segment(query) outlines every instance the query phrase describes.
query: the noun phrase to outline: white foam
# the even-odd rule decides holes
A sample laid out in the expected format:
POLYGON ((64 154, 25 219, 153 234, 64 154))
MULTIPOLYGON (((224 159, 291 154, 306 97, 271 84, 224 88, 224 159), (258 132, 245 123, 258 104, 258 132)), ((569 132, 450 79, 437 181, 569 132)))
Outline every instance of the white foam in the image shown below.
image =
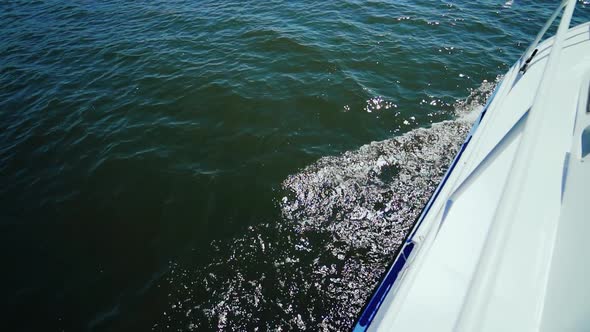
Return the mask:
POLYGON ((242 236, 225 242, 213 243, 214 247, 223 248, 209 265, 198 271, 185 270, 172 263, 169 286, 173 289, 170 299, 173 306, 163 318, 164 322, 183 322, 191 329, 212 327, 224 330, 275 329, 345 330, 349 329, 421 210, 440 180, 496 84, 486 82, 472 91, 469 97, 455 104, 456 119, 437 123, 428 128, 420 128, 387 140, 368 144, 338 156, 324 157, 283 181, 284 195, 278 202, 284 220, 250 227, 242 236), (227 256, 228 247, 232 254, 227 256))

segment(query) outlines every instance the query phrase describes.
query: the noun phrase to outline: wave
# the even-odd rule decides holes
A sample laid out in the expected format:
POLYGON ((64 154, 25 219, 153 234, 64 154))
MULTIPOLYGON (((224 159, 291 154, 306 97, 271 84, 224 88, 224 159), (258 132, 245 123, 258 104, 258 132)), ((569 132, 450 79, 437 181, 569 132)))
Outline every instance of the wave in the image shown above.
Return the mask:
POLYGON ((166 330, 169 325, 184 325, 189 331, 205 328, 221 330, 340 330, 349 329, 424 205, 429 198, 464 139, 483 104, 495 86, 495 82, 485 82, 477 89, 473 90, 468 98, 455 104, 456 119, 437 123, 428 128, 419 128, 394 138, 365 145, 357 150, 323 158, 284 180, 278 205, 282 217, 279 221, 250 226, 242 236, 230 240, 213 242, 212 262, 197 271, 172 261, 166 281, 171 305, 152 330, 166 330))

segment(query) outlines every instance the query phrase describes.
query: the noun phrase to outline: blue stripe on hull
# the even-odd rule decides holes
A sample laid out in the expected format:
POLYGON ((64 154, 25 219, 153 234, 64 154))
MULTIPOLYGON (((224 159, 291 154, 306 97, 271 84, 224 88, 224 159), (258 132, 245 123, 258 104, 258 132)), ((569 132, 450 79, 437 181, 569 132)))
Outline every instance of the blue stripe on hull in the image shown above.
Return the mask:
POLYGON ((374 292, 369 302, 364 309, 353 329, 354 332, 362 332, 367 330, 373 320, 386 296, 395 283, 400 273, 403 269, 414 247, 412 239, 427 214, 443 188, 468 145, 473 135, 486 114, 489 106, 494 98, 501 85, 501 82, 489 98, 478 119, 474 124, 468 136, 450 166, 441 182, 423 210, 415 225, 413 230, 406 240, 402 250, 400 250, 396 259, 383 279, 378 287, 374 292))

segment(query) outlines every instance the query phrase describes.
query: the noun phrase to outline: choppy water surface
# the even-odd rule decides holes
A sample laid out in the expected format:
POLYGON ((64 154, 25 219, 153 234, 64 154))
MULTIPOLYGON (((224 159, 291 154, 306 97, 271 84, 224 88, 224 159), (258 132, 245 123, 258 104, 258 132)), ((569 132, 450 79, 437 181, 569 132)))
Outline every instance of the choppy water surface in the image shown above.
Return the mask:
MULTIPOLYGON (((4 259, 1 306, 7 330, 304 330, 341 330, 349 328, 468 131, 471 118, 492 90, 496 80, 525 48, 554 6, 553 2, 489 1, 484 4, 467 1, 347 1, 324 3, 305 1, 168 1, 135 2, 111 1, 0 1, 0 241, 4 259)), ((588 20, 588 10, 581 4, 579 22, 588 20)))

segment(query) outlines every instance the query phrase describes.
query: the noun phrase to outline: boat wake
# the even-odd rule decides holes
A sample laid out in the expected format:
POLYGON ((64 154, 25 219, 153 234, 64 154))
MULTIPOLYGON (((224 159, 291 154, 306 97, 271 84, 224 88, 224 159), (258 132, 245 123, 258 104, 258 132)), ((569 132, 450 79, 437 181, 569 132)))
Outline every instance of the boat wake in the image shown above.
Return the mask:
POLYGON ((213 242, 214 251, 210 264, 196 271, 173 262, 166 278, 171 307, 153 329, 166 331, 166 326, 184 324, 186 329, 249 330, 342 330, 349 329, 391 261, 393 256, 453 159, 485 101, 495 86, 495 82, 485 82, 477 89, 473 90, 468 99, 455 103, 456 119, 435 124, 428 128, 421 128, 388 140, 371 143, 338 156, 325 157, 282 182, 283 197, 278 203, 282 217, 281 222, 265 223, 250 227, 245 234, 229 241, 213 242), (230 256, 221 253, 232 247, 230 256))

